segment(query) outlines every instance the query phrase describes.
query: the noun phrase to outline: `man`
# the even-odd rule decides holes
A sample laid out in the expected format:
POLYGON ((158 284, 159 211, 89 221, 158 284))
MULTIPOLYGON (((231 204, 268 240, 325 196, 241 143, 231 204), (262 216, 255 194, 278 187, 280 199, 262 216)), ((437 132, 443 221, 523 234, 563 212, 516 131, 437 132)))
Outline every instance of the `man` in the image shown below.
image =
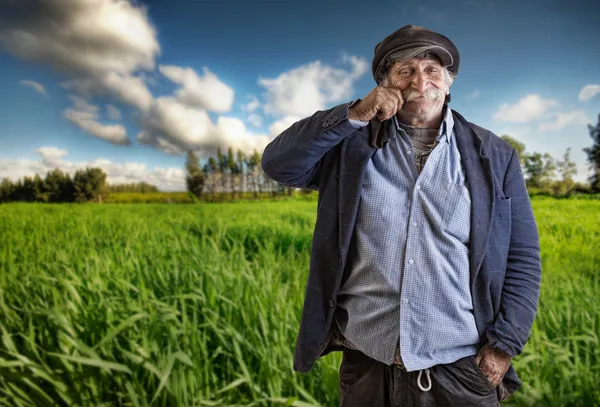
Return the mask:
POLYGON ((292 125, 266 146, 261 163, 265 173, 280 184, 319 190, 317 221, 313 238, 309 277, 294 361, 294 370, 307 373, 317 358, 333 351, 343 351, 340 373, 341 406, 449 405, 464 406, 497 405, 522 385, 509 361, 521 352, 528 338, 537 310, 541 276, 539 236, 516 151, 493 133, 466 121, 459 113, 448 108, 451 85, 459 70, 459 52, 446 36, 410 24, 389 35, 375 47, 372 71, 378 86, 362 99, 319 112, 292 125))

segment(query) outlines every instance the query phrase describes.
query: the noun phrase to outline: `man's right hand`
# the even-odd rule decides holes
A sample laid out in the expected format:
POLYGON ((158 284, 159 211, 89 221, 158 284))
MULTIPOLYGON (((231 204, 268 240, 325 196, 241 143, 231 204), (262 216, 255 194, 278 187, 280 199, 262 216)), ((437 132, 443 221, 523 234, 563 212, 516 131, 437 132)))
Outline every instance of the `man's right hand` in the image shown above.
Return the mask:
POLYGON ((352 120, 370 121, 373 117, 377 116, 381 122, 394 116, 401 108, 404 102, 400 89, 391 87, 377 86, 364 98, 350 108, 348 112, 348 118, 352 120))

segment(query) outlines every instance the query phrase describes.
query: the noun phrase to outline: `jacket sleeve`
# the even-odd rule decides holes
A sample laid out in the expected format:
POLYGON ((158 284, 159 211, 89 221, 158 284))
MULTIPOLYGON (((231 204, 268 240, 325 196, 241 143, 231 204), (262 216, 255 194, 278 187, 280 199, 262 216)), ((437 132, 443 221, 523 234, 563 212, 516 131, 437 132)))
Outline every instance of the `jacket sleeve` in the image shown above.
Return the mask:
POLYGON ((506 271, 499 312, 494 324, 486 329, 486 336, 490 345, 503 351, 513 357, 521 353, 525 344, 529 337, 537 311, 540 291, 541 275, 541 264, 539 235, 531 203, 516 151, 513 151, 504 180, 504 192, 506 196, 511 197, 511 232, 506 271))
POLYGON ((282 185, 293 187, 318 190, 322 159, 327 152, 356 130, 356 126, 352 124, 348 118, 348 109, 359 100, 342 104, 328 110, 318 111, 312 115, 295 123, 279 135, 266 146, 262 156, 261 167, 267 176, 282 185))

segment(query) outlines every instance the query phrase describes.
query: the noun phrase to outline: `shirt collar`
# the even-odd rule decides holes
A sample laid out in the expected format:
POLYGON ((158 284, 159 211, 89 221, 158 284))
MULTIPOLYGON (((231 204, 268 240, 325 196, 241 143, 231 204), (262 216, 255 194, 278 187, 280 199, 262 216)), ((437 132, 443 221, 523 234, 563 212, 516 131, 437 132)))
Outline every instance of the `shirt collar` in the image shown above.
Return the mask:
POLYGON ((453 133, 454 122, 451 110, 446 103, 445 107, 445 115, 443 120, 441 124, 437 140, 441 141, 443 137, 449 145, 452 137, 453 133))

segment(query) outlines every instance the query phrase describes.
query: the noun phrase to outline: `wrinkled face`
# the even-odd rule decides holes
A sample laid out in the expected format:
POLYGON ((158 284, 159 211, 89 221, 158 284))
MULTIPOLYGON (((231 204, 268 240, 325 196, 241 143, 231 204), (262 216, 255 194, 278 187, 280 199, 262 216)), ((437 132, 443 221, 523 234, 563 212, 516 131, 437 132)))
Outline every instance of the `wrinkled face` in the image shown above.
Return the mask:
POLYGON ((405 102, 400 112, 404 112, 419 116, 426 116, 435 114, 442 110, 446 94, 448 94, 451 81, 438 59, 434 57, 426 58, 413 58, 409 60, 397 62, 389 68, 387 75, 382 83, 383 86, 397 87, 401 90, 405 102))

